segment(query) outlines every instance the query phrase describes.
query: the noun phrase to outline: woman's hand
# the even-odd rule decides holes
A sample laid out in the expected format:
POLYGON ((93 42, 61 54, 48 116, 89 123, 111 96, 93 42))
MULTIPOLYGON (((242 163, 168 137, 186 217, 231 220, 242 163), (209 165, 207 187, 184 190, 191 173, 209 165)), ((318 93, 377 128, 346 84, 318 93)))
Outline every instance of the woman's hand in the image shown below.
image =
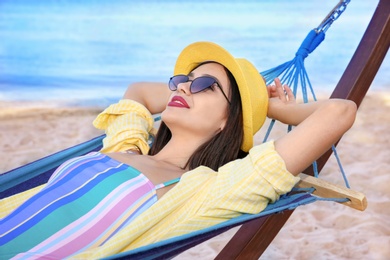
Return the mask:
POLYGON ((285 113, 286 113, 289 107, 289 105, 295 105, 296 101, 294 95, 288 85, 282 85, 279 79, 277 77, 275 80, 275 85, 271 85, 267 86, 267 89, 269 97, 268 117, 274 119, 281 121, 282 117, 278 116, 285 113))
POLYGON ((289 102, 295 102, 295 98, 291 90, 287 84, 283 85, 283 87, 279 79, 279 78, 274 79, 275 85, 268 85, 267 88, 269 98, 277 98, 284 102, 284 103, 289 102))

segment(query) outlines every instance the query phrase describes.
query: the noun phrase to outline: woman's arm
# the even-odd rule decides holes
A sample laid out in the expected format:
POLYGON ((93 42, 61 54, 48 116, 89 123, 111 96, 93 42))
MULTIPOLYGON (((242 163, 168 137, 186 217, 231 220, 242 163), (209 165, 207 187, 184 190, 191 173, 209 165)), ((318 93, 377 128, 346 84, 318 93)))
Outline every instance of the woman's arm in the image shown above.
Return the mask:
POLYGON ((314 161, 331 148, 352 125, 355 119, 357 107, 355 103, 349 100, 333 99, 302 104, 296 104, 294 97, 290 89, 286 86, 282 87, 279 80, 277 79, 274 86, 269 87, 270 100, 268 116, 275 119, 288 124, 297 125, 292 131, 275 141, 275 148, 285 162, 287 168, 292 174, 296 175, 305 169, 314 161))
POLYGON ((138 83, 134 83, 129 86, 124 95, 123 99, 131 99, 140 103, 143 105, 153 114, 161 113, 165 109, 166 105, 171 93, 166 83, 152 82, 140 82, 138 83))

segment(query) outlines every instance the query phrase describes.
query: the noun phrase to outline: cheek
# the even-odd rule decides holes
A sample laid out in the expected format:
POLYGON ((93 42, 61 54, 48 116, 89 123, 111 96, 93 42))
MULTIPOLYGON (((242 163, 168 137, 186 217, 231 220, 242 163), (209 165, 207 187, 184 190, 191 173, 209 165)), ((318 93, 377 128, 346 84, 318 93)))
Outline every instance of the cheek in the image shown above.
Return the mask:
POLYGON ((202 109, 202 117, 200 117, 196 118, 200 121, 203 121, 204 125, 208 125, 211 128, 218 129, 226 122, 227 118, 227 109, 225 106, 221 106, 214 104, 209 106, 204 106, 202 109))

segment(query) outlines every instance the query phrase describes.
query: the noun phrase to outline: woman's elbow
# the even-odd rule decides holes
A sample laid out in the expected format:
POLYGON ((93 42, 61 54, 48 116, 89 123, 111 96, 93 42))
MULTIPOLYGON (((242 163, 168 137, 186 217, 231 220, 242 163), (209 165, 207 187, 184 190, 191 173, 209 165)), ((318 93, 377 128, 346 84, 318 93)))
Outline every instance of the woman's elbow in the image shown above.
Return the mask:
POLYGON ((139 99, 140 93, 140 88, 142 87, 142 83, 138 83, 138 82, 136 83, 131 83, 126 90, 124 94, 123 99, 139 99))
POLYGON ((344 130, 345 131, 346 131, 350 128, 351 128, 355 120, 357 111, 357 107, 356 103, 350 100, 337 99, 333 99, 332 105, 332 109, 340 126, 343 126, 344 130))

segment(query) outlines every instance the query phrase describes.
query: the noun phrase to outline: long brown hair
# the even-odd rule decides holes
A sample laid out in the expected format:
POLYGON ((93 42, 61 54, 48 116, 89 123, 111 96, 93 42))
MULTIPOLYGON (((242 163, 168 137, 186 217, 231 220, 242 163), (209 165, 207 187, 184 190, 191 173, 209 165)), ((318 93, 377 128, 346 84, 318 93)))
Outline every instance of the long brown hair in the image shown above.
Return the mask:
MULTIPOLYGON (((237 83, 230 71, 224 67, 230 83, 230 101, 231 103, 228 108, 228 115, 226 124, 222 131, 217 134, 198 148, 192 155, 184 168, 188 167, 190 170, 202 165, 217 171, 219 167, 235 159, 244 157, 247 153, 243 152, 240 148, 243 140, 243 117, 242 112, 241 99, 237 83)), ((155 139, 149 152, 149 155, 155 155, 168 143, 172 136, 171 132, 163 121, 160 126, 155 139)), ((207 63, 213 63, 212 60, 198 64, 196 68, 207 63)))

